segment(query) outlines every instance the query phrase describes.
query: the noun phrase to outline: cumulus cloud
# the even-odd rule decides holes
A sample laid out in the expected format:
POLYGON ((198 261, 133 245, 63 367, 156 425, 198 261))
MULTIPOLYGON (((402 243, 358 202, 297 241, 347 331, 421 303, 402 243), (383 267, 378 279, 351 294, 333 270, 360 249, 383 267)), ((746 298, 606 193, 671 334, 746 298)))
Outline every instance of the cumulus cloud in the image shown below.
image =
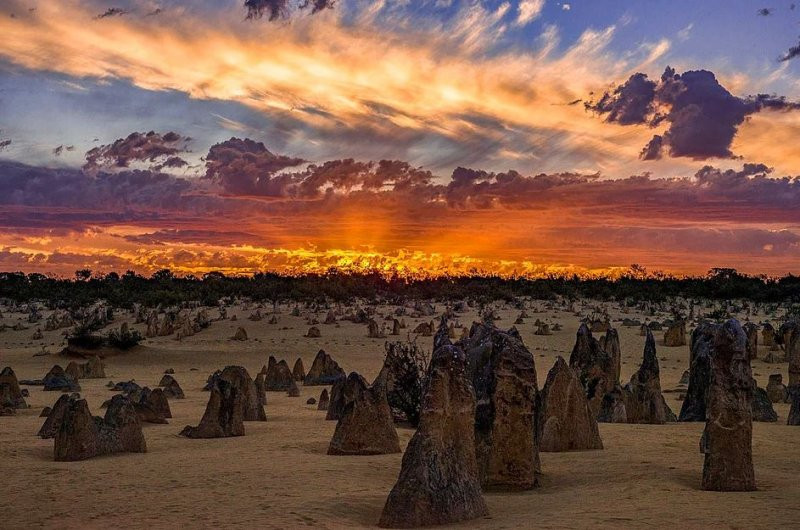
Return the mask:
POLYGON ((151 168, 159 171, 164 168, 178 168, 188 164, 177 155, 187 152, 186 143, 191 139, 174 132, 169 132, 162 134, 151 131, 146 133, 134 132, 125 138, 121 138, 110 144, 101 145, 90 150, 86 153, 86 162, 83 169, 89 170, 129 168, 133 162, 148 162, 152 164, 151 168))
POLYGON ((741 98, 733 95, 719 83, 712 72, 701 70, 678 74, 668 66, 658 82, 649 79, 645 74, 635 73, 626 82, 603 94, 599 99, 585 103, 586 108, 604 116, 607 122, 629 125, 644 124, 655 128, 665 122, 668 126, 664 134, 656 135, 643 149, 640 156, 644 160, 656 160, 667 154, 673 157, 684 157, 700 160, 712 158, 735 158, 730 148, 739 128, 748 116, 766 110, 797 110, 800 104, 787 101, 784 97, 762 94, 741 98))
POLYGON ((205 177, 219 183, 227 193, 246 195, 283 196, 287 187, 294 179, 289 175, 277 175, 282 170, 302 164, 303 160, 299 158, 273 154, 263 143, 234 137, 211 147, 206 157, 206 170, 205 177))

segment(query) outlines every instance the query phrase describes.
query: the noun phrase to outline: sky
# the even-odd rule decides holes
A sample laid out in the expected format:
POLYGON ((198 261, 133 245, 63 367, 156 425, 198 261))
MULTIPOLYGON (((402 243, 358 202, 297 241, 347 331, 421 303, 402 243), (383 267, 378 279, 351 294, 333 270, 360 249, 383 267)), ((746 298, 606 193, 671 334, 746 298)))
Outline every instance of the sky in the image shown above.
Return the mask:
POLYGON ((419 275, 486 273, 538 276, 548 274, 619 275, 635 262, 652 272, 698 275, 713 267, 733 267, 752 274, 800 274, 800 7, 791 2, 716 1, 390 0, 59 0, 0 0, 0 269, 71 276, 75 270, 152 272, 166 267, 183 274, 323 271, 331 267, 419 275))

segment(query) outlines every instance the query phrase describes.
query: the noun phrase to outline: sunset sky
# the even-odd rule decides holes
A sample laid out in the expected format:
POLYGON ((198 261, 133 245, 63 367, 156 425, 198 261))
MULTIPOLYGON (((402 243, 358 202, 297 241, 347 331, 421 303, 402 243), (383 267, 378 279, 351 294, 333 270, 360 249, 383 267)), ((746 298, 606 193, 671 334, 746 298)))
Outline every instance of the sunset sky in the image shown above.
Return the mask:
POLYGON ((800 91, 800 7, 789 1, 753 1, 353 0, 0 0, 0 270, 72 275, 75 270, 151 272, 163 268, 194 275, 213 270, 240 275, 268 269, 293 273, 334 267, 435 274, 477 271, 535 275, 551 273, 615 274, 632 264, 676 274, 701 274, 713 267, 732 267, 755 274, 800 274, 800 91))

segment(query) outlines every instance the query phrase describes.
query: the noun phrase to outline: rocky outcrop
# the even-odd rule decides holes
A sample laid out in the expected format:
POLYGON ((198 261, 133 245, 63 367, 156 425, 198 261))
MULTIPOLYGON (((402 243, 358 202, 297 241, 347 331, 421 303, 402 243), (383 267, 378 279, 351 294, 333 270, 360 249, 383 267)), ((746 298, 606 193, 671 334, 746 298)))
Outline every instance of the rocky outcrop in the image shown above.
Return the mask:
POLYGON ((601 346, 599 341, 595 339, 585 323, 579 327, 576 336, 576 341, 569 359, 569 366, 575 371, 586 391, 590 409, 597 416, 604 396, 616 386, 616 362, 601 346))
POLYGON ((657 358, 655 340, 651 332, 648 328, 644 350, 642 363, 639 369, 631 378, 630 382, 625 386, 623 395, 628 423, 645 424, 663 424, 669 421, 676 421, 675 416, 667 404, 661 392, 659 363, 657 358))
POLYGON ((597 421, 604 423, 627 423, 627 416, 625 392, 620 385, 616 385, 613 389, 605 394, 601 400, 599 410, 597 414, 597 421))
POLYGON ((131 396, 132 403, 140 421, 147 423, 160 424, 167 424, 172 415, 167 398, 161 388, 157 388, 153 390, 145 386, 138 394, 138 400, 135 396, 131 396))
POLYGON ((243 327, 238 327, 235 333, 232 338, 232 340, 241 341, 247 341, 248 339, 248 335, 246 331, 243 327))
POLYGON ((158 385, 163 391, 165 396, 169 399, 185 399, 185 395, 177 380, 172 375, 166 374, 162 378, 158 385))
POLYGON ((388 497, 379 522, 380 526, 390 528, 415 527, 447 524, 481 517, 489 513, 482 495, 478 474, 474 443, 475 395, 467 375, 465 355, 458 347, 444 346, 434 352, 430 365, 429 380, 425 393, 419 427, 406 448, 399 477, 388 497))
POLYGON ((45 392, 46 391, 79 392, 81 389, 79 384, 73 377, 66 373, 60 365, 55 365, 42 380, 45 392))
POLYGON ((603 447, 596 419, 590 410, 584 389, 574 371, 569 367, 564 359, 559 356, 549 373, 543 389, 538 424, 540 432, 539 450, 547 452, 560 452, 564 451, 602 449, 603 447))
POLYGON ((700 448, 705 455, 701 489, 715 491, 751 491, 756 489, 752 455, 752 413, 751 409, 753 387, 750 363, 746 348, 747 336, 736 320, 730 320, 723 324, 714 326, 713 351, 711 358, 711 381, 708 400, 706 424, 700 448))
POLYGON ((685 321, 679 320, 669 325, 664 334, 664 345, 668 347, 677 347, 686 345, 686 330, 685 321))
POLYGON ((305 336, 305 337, 310 338, 321 338, 321 332, 319 328, 315 326, 311 326, 308 330, 305 336))
POLYGON ((11 367, 5 367, 0 374, 0 409, 6 409, 9 414, 14 414, 15 410, 28 408, 27 404, 15 373, 11 367))
POLYGON ((370 455, 400 453, 399 439, 393 423, 393 419, 386 395, 385 389, 381 384, 368 388, 357 387, 353 400, 346 404, 341 414, 328 449, 328 455, 370 455))
POLYGON ((778 337, 783 345, 787 360, 789 364, 788 369, 788 386, 800 384, 800 321, 794 320, 785 323, 781 326, 778 333, 778 337))
POLYGON ((713 350, 713 343, 716 329, 714 324, 703 323, 695 328, 691 338, 689 379, 688 388, 678 418, 679 422, 706 421, 706 406, 708 398, 709 383, 711 378, 711 358, 713 350))
POLYGON ((54 438, 60 427, 71 400, 76 400, 81 398, 78 394, 62 394, 57 400, 46 417, 45 421, 37 434, 41 439, 49 439, 54 438))
POLYGON ((789 400, 791 404, 787 420, 787 425, 792 426, 800 426, 800 385, 795 385, 788 388, 789 400))
POLYGON ((242 404, 242 413, 243 421, 267 421, 264 407, 266 403, 263 394, 260 394, 253 380, 246 369, 240 366, 228 366, 222 372, 220 379, 229 383, 236 388, 241 396, 242 404))
POLYGON ((787 403, 789 398, 787 387, 783 383, 782 374, 770 374, 766 390, 767 396, 771 403, 787 403))
POLYGON ((229 381, 219 378, 211 389, 211 393, 207 407, 199 425, 196 427, 186 426, 179 435, 191 438, 215 438, 241 436, 245 434, 243 419, 244 409, 244 403, 242 389, 238 388, 229 381))
POLYGON ((54 455, 55 461, 79 461, 102 455, 125 452, 140 453, 147 452, 146 444, 139 419, 130 400, 120 394, 113 398, 104 418, 93 417, 90 413, 86 400, 72 396, 68 398, 59 427, 55 435, 54 455))
POLYGON ((274 356, 269 356, 268 363, 265 374, 265 386, 267 391, 284 391, 288 390, 294 381, 294 377, 285 360, 277 361, 274 356))
POLYGON ((599 339, 599 343, 602 350, 606 352, 611 358, 614 369, 614 383, 616 384, 620 381, 621 373, 621 349, 619 336, 617 331, 614 327, 609 327, 604 336, 599 339))
POLYGON ((332 385, 339 379, 345 378, 346 374, 343 369, 339 367, 335 360, 322 349, 317 354, 303 382, 304 386, 332 385))
POLYGON ((750 360, 756 359, 758 350, 758 327, 754 324, 750 322, 744 323, 743 330, 745 331, 747 339, 746 346, 748 356, 750 360))
POLYGON ((98 356, 91 356, 86 363, 80 364, 74 361, 70 362, 65 371, 68 374, 76 381, 80 379, 104 379, 106 376, 104 368, 104 364, 98 356))
POLYGON ((751 403, 752 417, 752 421, 763 422, 776 422, 778 418, 777 414, 773 407, 766 390, 758 387, 756 380, 752 378, 752 399, 751 403))
POLYGON ((338 380, 332 387, 330 394, 330 401, 327 409, 326 420, 339 420, 342 416, 346 407, 369 386, 366 381, 359 373, 353 372, 347 378, 338 380))
MULTIPOLYGON (((477 400, 475 423, 475 445, 479 475, 483 488, 530 489, 537 485, 537 473, 539 469, 539 458, 535 424, 537 411, 538 389, 535 366, 533 356, 525 346, 516 330, 503 331, 490 324, 474 324, 468 339, 457 344, 467 355, 477 400)), ((446 324, 443 320, 434 342, 435 348, 440 349, 448 345, 446 324)))
POLYGON ((303 382, 305 378, 305 370, 303 362, 301 358, 298 358, 295 363, 293 368, 292 373, 294 380, 299 382, 303 382))
POLYGON ((317 410, 323 411, 327 411, 329 407, 329 394, 327 389, 323 389, 320 395, 317 405, 317 410))

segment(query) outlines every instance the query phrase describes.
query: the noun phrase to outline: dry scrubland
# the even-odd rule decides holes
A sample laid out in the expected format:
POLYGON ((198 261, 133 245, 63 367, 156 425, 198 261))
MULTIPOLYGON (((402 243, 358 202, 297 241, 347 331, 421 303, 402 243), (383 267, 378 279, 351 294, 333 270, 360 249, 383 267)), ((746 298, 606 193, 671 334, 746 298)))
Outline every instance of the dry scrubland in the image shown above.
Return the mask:
MULTIPOLYGON (((388 493, 398 477, 402 455, 362 456, 327 456, 326 451, 336 424, 305 400, 318 397, 323 387, 300 387, 300 398, 289 398, 284 391, 267 393, 267 422, 247 422, 245 437, 193 441, 177 435, 185 425, 197 425, 210 395, 201 390, 210 372, 233 364, 245 366, 254 377, 272 354, 292 365, 299 356, 308 370, 319 348, 326 350, 347 372, 357 371, 371 381, 382 367, 385 339, 368 339, 366 326, 341 320, 338 325, 319 324, 322 338, 306 338, 306 315, 290 316, 291 307, 282 307, 276 324, 246 319, 254 308, 229 307, 229 320, 214 322, 209 328, 178 342, 174 336, 147 339, 132 352, 105 359, 107 379, 156 386, 166 368, 173 368, 187 399, 170 401, 173 417, 169 425, 143 425, 148 448, 147 454, 121 454, 72 463, 53 462, 53 440, 38 439, 41 407, 52 406, 60 394, 29 386, 28 409, 0 419, 0 473, 4 486, 0 499, 1 527, 39 526, 64 528, 143 526, 170 527, 369 527, 377 524, 388 493), (229 340, 240 325, 248 331, 248 341, 229 340)), ((486 528, 551 527, 792 528, 800 522, 800 428, 785 426, 789 404, 776 404, 778 423, 753 423, 753 449, 758 492, 722 493, 700 491, 703 458, 697 447, 704 423, 672 423, 664 425, 599 424, 605 450, 567 453, 542 453, 542 487, 525 493, 485 493, 490 516, 453 527, 486 528)), ((534 356, 540 389, 559 354, 568 360, 580 319, 571 312, 545 309, 543 303, 532 302, 525 323, 516 326, 534 356), (536 318, 564 326, 550 336, 534 336, 536 318)), ((64 330, 44 332, 43 340, 31 340, 36 324, 27 330, 0 332, 0 366, 12 366, 20 379, 40 379, 55 363, 65 366, 69 361, 59 356, 64 330), (37 357, 44 343, 52 355, 37 357)), ((676 414, 681 408, 679 379, 688 367, 689 346, 664 347, 661 332, 656 332, 662 386, 668 404, 676 414)), ((623 383, 640 365, 644 341, 637 327, 622 327, 620 319, 646 317, 607 306, 621 337, 623 383)), ((93 414, 101 414, 100 404, 114 394, 106 388, 107 380, 80 380, 93 414)), ((763 388, 770 374, 781 373, 787 382, 787 364, 766 364, 761 360, 768 350, 760 345, 759 359, 752 362, 754 376, 763 388)), ((511 328, 520 310, 500 307, 498 327, 511 328)), ((1 324, 25 323, 25 314, 4 312, 1 324)), ((474 308, 456 319, 466 327, 479 318, 474 308)), ((112 327, 125 321, 144 332, 128 313, 119 312, 112 327)), ((399 427, 401 447, 405 447, 414 430, 399 427)), ((406 317, 404 335, 424 320, 406 317)), ((419 337, 418 341, 430 351, 432 338, 419 337)), ((768 318, 763 315, 750 315, 754 323, 768 318)), ((649 317, 666 320, 667 313, 649 317)), ((386 315, 394 308, 378 307, 386 315)), ((584 314, 592 313, 588 301, 584 314)))

